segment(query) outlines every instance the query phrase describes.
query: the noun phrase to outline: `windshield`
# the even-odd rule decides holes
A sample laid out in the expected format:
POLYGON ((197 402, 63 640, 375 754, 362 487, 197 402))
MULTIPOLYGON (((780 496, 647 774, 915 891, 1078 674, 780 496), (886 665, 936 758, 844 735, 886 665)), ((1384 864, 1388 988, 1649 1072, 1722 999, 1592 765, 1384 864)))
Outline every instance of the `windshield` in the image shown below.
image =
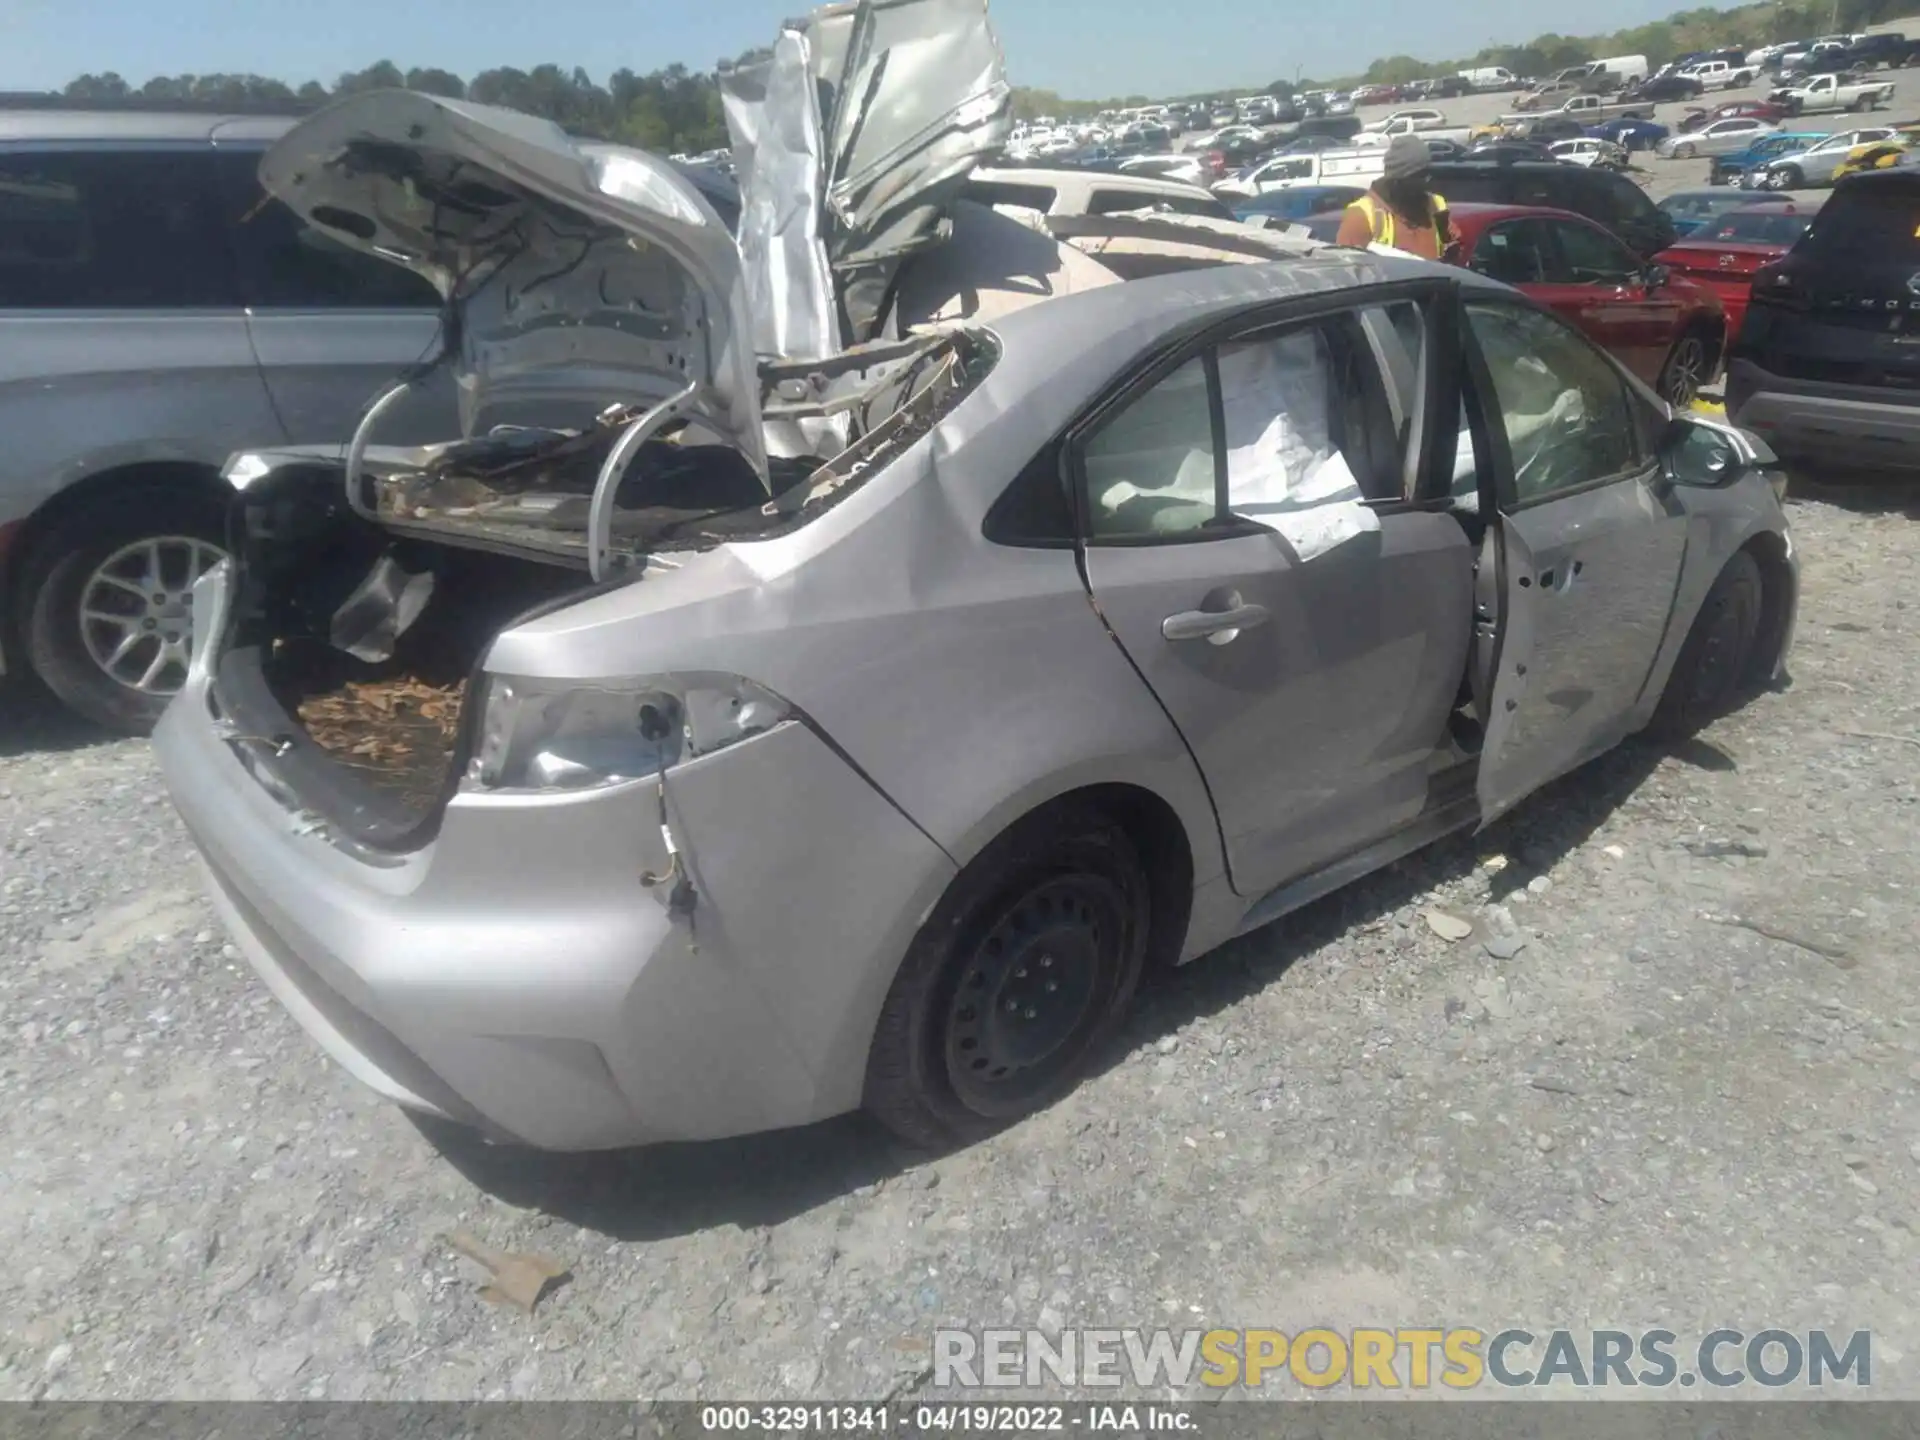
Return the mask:
POLYGON ((1791 246, 1805 233, 1811 221, 1811 216, 1776 211, 1756 210, 1730 213, 1712 227, 1711 239, 1786 245, 1791 246))

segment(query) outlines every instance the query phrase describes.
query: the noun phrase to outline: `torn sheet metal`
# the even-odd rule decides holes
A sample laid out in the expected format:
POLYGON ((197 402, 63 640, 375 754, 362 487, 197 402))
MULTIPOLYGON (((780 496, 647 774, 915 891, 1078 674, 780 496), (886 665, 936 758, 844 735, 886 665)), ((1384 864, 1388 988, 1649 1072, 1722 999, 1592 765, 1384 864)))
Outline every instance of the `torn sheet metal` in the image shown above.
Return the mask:
POLYGON ((722 73, 720 83, 742 202, 738 239, 757 355, 806 359, 830 356, 842 348, 834 290, 823 235, 824 140, 814 77, 812 43, 806 31, 788 29, 779 36, 770 61, 722 73))
POLYGON ((399 637, 418 619, 433 591, 434 575, 429 571, 408 571, 391 555, 383 555, 331 616, 329 640, 334 647, 370 664, 390 660, 399 637))
POLYGON ((969 173, 983 160, 1003 148, 1011 133, 1011 93, 999 44, 988 20, 986 0, 862 0, 855 12, 839 76, 823 75, 836 94, 827 129, 833 164, 827 202, 834 226, 828 243, 852 342, 873 335, 901 258, 942 239, 944 211, 969 173))
POLYGON ((266 152, 259 171, 264 187, 339 242, 426 275, 448 300, 448 354, 459 388, 465 433, 522 417, 543 424, 587 424, 606 406, 658 403, 694 381, 690 420, 740 451, 764 480, 767 474, 747 294, 734 239, 693 187, 665 161, 624 147, 576 141, 548 120, 410 91, 386 90, 348 96, 301 121, 266 152))
POLYGON ((750 292, 774 299, 778 315, 763 309, 755 345, 763 356, 822 354, 879 336, 902 260, 941 242, 946 233, 945 212, 974 166, 1003 147, 1011 131, 1011 93, 984 0, 859 0, 818 10, 802 25, 784 31, 770 61, 723 76, 723 96, 747 213, 778 217, 777 244, 745 239, 750 292), (830 301, 820 295, 820 265, 832 275, 830 301), (800 84, 802 63, 809 64, 813 85, 800 84), (818 247, 808 243, 808 226, 819 235, 818 247), (799 174, 810 157, 812 175, 799 174))

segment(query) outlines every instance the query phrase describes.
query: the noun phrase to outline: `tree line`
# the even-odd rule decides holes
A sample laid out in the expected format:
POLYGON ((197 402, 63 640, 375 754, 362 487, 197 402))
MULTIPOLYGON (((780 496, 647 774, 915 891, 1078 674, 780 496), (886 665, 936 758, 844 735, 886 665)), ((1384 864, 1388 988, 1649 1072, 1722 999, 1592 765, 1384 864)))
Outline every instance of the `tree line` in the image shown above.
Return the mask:
POLYGON ((339 77, 331 87, 312 80, 296 87, 276 79, 249 74, 157 76, 136 87, 114 72, 82 75, 64 87, 64 95, 84 103, 133 98, 246 108, 268 105, 316 106, 339 96, 372 89, 404 87, 453 98, 506 107, 552 119, 574 134, 624 143, 659 153, 699 153, 728 144, 717 80, 717 69, 753 61, 766 52, 750 52, 713 71, 694 71, 679 63, 642 75, 623 67, 602 86, 581 68, 544 64, 528 70, 504 67, 484 71, 467 80, 445 69, 418 67, 403 71, 389 59, 339 77))

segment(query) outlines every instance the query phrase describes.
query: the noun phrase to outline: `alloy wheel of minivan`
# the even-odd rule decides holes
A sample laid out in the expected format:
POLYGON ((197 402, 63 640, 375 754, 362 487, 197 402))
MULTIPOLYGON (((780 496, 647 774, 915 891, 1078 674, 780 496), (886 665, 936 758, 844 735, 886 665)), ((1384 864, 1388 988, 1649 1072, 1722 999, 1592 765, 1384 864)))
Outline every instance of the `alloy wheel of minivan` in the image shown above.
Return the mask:
POLYGON ((163 699, 177 693, 185 678, 191 639, 191 594, 194 582, 226 557, 223 550, 190 535, 159 535, 136 540, 116 550, 97 566, 81 591, 78 620, 80 634, 93 661, 116 682, 145 695, 163 699))
POLYGON ((1662 370, 1659 389, 1662 397, 1677 409, 1684 409, 1692 404, 1706 378, 1706 345, 1697 334, 1689 333, 1681 336, 1675 343, 1662 370))
POLYGON ((25 652, 32 670, 60 701, 95 723, 125 734, 145 734, 186 679, 193 583, 225 556, 225 500, 217 491, 165 484, 136 485, 96 493, 39 528, 29 543, 35 561, 23 576, 25 652))

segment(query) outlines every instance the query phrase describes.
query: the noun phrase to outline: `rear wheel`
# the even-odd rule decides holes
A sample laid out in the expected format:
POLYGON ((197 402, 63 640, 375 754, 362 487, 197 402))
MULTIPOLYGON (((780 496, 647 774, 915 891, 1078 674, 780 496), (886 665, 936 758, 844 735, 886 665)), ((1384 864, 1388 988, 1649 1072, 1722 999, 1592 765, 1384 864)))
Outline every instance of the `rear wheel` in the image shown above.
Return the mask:
POLYGON ((881 1013, 868 1060, 864 1103, 869 1112, 909 1142, 937 1151, 968 1143, 1051 1103, 1072 1088, 1124 1017, 1142 972, 1151 918, 1149 877, 1134 844, 1120 826, 1093 807, 1064 803, 1021 819, 963 869, 911 944, 881 1013))
POLYGON ((1707 379, 1708 353, 1705 339, 1696 331, 1684 332, 1674 343, 1661 370, 1657 387, 1662 397, 1677 410, 1684 410, 1691 406, 1707 379))
POLYGON ((1764 581, 1757 561, 1743 550, 1735 554, 1717 578, 1704 601, 1676 661, 1650 728, 1661 735, 1680 736, 1692 733, 1732 707, 1747 676, 1763 611, 1764 581))
POLYGON ((26 651, 33 670, 57 697, 87 719, 125 734, 145 734, 186 679, 192 583, 225 557, 223 512, 216 499, 186 491, 166 490, 155 493, 108 493, 35 538, 34 549, 45 557, 27 579, 26 651))

